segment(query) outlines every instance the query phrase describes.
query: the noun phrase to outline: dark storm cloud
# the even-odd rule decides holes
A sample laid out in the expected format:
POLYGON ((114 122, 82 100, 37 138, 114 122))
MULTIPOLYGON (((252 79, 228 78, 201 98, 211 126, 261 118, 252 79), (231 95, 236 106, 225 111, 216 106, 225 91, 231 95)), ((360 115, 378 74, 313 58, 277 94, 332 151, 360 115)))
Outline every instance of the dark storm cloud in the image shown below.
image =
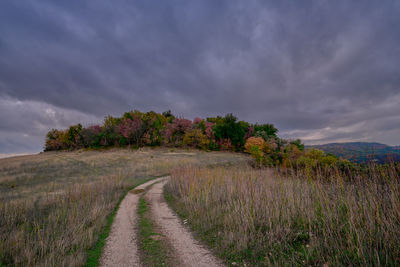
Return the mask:
POLYGON ((94 124, 102 119, 101 118, 74 110, 62 108, 41 102, 33 101, 21 101, 9 98, 0 99, 0 153, 19 153, 37 151, 42 150, 44 143, 45 136, 48 130, 52 128, 65 128, 70 125, 79 123, 94 124))
POLYGON ((24 145, 12 145, 13 137, 6 134, 12 132, 35 137, 25 143, 36 142, 42 146, 44 132, 51 128, 79 122, 90 123, 96 118, 100 120, 106 114, 118 115, 133 108, 161 111, 172 109, 176 114, 188 117, 217 115, 232 112, 244 120, 275 123, 285 137, 302 137, 309 143, 342 140, 375 140, 391 144, 399 143, 400 126, 400 69, 398 65, 400 58, 400 5, 398 1, 133 1, 58 1, 6 0, 0 2, 0 99, 8 105, 6 115, 0 115, 0 153, 7 146, 23 149, 24 145), (36 111, 25 117, 16 102, 36 111), (45 117, 49 108, 55 112, 52 118, 45 117))

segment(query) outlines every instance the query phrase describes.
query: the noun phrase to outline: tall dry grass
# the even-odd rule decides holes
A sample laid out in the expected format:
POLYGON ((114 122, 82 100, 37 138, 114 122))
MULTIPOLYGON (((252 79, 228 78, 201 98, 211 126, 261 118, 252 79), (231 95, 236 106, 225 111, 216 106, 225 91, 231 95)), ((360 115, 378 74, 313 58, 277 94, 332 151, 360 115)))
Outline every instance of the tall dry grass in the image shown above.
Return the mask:
POLYGON ((177 212, 187 218, 195 233, 213 248, 223 258, 229 263, 235 262, 252 266, 321 266, 325 264, 332 266, 400 266, 400 203, 399 168, 393 165, 384 171, 381 167, 372 166, 365 176, 356 175, 351 179, 339 176, 344 172, 333 172, 334 178, 318 177, 318 173, 307 170, 292 172, 243 168, 228 169, 224 168, 195 168, 191 167, 175 170, 170 181, 165 188, 167 197, 177 212))
POLYGON ((185 164, 205 165, 216 164, 234 164, 246 162, 248 158, 242 155, 221 152, 209 153, 197 151, 157 149, 142 149, 134 151, 126 149, 115 149, 106 151, 84 151, 43 153, 39 155, 27 156, 4 159, 0 159, 0 266, 6 265, 25 266, 81 266, 86 263, 87 249, 92 247, 98 239, 100 233, 107 222, 107 217, 115 208, 118 201, 129 188, 149 178, 168 174, 171 168, 185 164))
POLYGON ((33 202, 28 200, 24 200, 0 204, 0 260, 4 265, 27 266, 82 266, 86 260, 85 251, 94 244, 106 218, 124 192, 124 187, 120 177, 112 177, 96 183, 84 185, 78 184, 73 185, 63 192, 56 194, 49 193, 33 202))

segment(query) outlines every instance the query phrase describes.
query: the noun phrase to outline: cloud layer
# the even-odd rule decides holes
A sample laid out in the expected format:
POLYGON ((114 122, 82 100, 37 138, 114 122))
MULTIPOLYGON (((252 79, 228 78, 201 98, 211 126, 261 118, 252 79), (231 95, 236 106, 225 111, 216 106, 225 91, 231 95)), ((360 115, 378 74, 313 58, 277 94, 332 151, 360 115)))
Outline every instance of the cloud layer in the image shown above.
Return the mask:
POLYGON ((400 144, 400 45, 400 3, 396 1, 241 1, 237 0, 213 1, 58 1, 6 0, 0 3, 0 153, 36 151, 42 147, 45 132, 52 127, 62 127, 79 122, 90 124, 108 114, 118 115, 131 109, 163 111, 169 109, 185 117, 222 115, 231 111, 242 119, 254 122, 273 122, 285 137, 301 137, 308 143, 321 143, 333 141, 378 141, 390 144, 400 144))

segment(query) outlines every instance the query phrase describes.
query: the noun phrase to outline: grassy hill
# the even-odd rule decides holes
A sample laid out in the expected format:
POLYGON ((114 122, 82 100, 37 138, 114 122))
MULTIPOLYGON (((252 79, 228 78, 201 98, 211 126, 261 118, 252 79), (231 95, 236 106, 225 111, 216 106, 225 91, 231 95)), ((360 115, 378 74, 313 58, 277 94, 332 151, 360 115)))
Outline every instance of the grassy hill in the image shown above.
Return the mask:
POLYGON ((367 162, 371 160, 381 163, 384 163, 390 160, 400 161, 400 146, 390 146, 383 144, 379 143, 361 142, 349 142, 347 143, 332 143, 320 145, 306 146, 309 148, 316 148, 343 158, 359 163, 367 162))
MULTIPOLYGON (((324 171, 317 167, 300 169, 252 168, 249 162, 250 157, 242 153, 222 152, 208 152, 188 149, 166 148, 140 148, 142 149, 78 150, 67 152, 49 152, 0 160, 0 266, 97 266, 87 264, 88 255, 100 255, 114 213, 124 195, 134 186, 156 176, 172 174, 164 192, 170 204, 199 238, 209 246, 227 265, 250 266, 399 266, 400 204, 400 164, 367 166, 368 170, 353 173, 341 172, 334 168, 324 171)), ((374 147, 385 149, 384 145, 378 144, 374 147)))
POLYGON ((170 173, 172 169, 185 165, 205 166, 246 164, 249 158, 243 154, 223 152, 207 152, 182 149, 143 148, 138 150, 124 149, 113 149, 97 151, 47 152, 39 154, 0 159, 0 266, 83 266, 87 259, 87 251, 95 245, 107 222, 109 216, 116 207, 119 201, 132 187, 152 178, 170 173))

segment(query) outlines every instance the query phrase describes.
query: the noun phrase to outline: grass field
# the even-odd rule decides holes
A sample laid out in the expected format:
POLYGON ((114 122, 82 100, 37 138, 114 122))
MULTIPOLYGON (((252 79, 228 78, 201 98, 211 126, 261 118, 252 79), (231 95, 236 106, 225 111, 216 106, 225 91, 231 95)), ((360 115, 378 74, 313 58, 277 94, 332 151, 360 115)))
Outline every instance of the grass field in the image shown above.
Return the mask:
POLYGON ((327 181, 326 177, 318 177, 317 173, 289 172, 280 172, 270 169, 258 170, 247 168, 202 168, 192 167, 175 170, 170 181, 165 188, 165 194, 170 204, 181 217, 185 218, 198 237, 207 243, 223 259, 229 264, 244 266, 400 266, 400 170, 395 165, 383 172, 379 172, 372 166, 368 175, 350 182, 339 176, 327 181))
POLYGON ((204 166, 245 164, 249 158, 239 154, 218 152, 204 152, 187 150, 143 149, 134 151, 125 149, 120 149, 103 151, 49 152, 36 155, 24 156, 12 158, 0 159, 0 265, 31 266, 80 266, 85 265, 87 258, 87 251, 94 246, 107 221, 108 217, 114 209, 121 197, 133 186, 153 177, 167 174, 173 168, 189 164, 204 166))

